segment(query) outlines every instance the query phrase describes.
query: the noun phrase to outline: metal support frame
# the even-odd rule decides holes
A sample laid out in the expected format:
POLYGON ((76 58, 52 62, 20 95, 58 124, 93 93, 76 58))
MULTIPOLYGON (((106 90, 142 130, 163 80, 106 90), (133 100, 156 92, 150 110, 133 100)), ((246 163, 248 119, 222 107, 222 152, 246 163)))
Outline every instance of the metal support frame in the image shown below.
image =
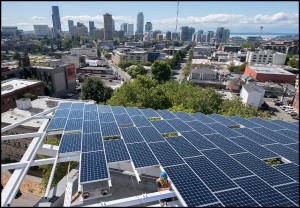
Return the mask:
POLYGON ((26 134, 21 134, 11 135, 1 136, 1 141, 10 140, 16 139, 29 138, 40 137, 44 134, 42 133, 28 133, 26 134))
POLYGON ((135 167, 132 161, 129 163, 131 163, 133 170, 134 173, 139 184, 141 181, 141 180, 137 171, 135 168, 135 167))
POLYGON ((55 160, 53 164, 53 165, 50 176, 48 182, 44 197, 47 198, 49 194, 50 188, 51 190, 51 185, 53 180, 55 171, 58 161, 58 155, 56 155, 55 160))
POLYGON ((112 183, 110 179, 109 178, 108 183, 109 188, 111 188, 112 187, 112 183))

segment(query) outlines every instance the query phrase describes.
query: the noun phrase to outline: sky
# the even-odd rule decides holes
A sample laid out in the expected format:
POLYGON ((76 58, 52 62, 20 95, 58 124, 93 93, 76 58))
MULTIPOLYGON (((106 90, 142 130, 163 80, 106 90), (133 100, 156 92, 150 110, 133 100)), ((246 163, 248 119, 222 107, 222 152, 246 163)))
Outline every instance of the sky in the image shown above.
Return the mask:
POLYGON ((143 12, 144 16, 144 24, 148 21, 152 22, 153 30, 180 32, 180 26, 186 26, 195 27, 196 31, 201 29, 205 32, 210 30, 215 31, 217 27, 224 27, 230 29, 231 33, 238 32, 244 33, 251 32, 255 32, 259 33, 259 27, 263 26, 262 34, 267 32, 280 33, 298 33, 299 29, 299 1, 198 1, 179 1, 178 24, 176 28, 177 1, 75 1, 5 1, 1 1, 1 26, 17 26, 25 31, 33 31, 33 25, 45 24, 52 28, 52 6, 59 6, 62 28, 63 31, 68 31, 67 20, 73 20, 76 26, 76 22, 83 22, 88 28, 88 21, 95 21, 95 28, 103 28, 103 14, 110 13, 115 21, 115 29, 120 30, 121 23, 134 23, 134 30, 136 30, 136 21, 138 12, 143 12))

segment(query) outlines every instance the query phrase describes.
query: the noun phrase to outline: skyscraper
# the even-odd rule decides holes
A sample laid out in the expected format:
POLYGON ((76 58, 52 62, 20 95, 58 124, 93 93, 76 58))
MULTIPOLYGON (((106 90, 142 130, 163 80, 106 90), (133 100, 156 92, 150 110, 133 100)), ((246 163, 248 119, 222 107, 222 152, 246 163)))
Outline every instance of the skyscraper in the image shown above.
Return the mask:
POLYGON ((93 36, 95 28, 94 23, 94 21, 89 21, 89 30, 90 36, 93 36))
POLYGON ((143 35, 144 18, 143 12, 139 12, 137 16, 137 34, 143 35))
POLYGON ((171 40, 171 32, 169 31, 167 31, 166 36, 166 40, 171 40))
POLYGON ((217 27, 216 34, 215 36, 216 42, 220 43, 222 40, 223 33, 224 29, 224 27, 217 27))
POLYGON ((134 35, 134 24, 128 24, 127 27, 127 35, 134 35))
POLYGON ((189 27, 187 26, 184 26, 180 27, 181 32, 180 33, 180 40, 183 41, 188 41, 189 35, 189 27))
POLYGON ((104 19, 104 40, 113 40, 113 29, 112 25, 113 27, 112 15, 108 13, 106 13, 103 15, 104 19))
POLYGON ((128 23, 123 23, 122 25, 121 23, 121 27, 120 30, 124 31, 124 35, 127 35, 128 31, 128 23))
POLYGON ((68 20, 68 27, 73 26, 74 26, 74 21, 72 20, 68 20))
POLYGON ((61 24, 59 12, 59 7, 57 6, 52 6, 52 16, 53 28, 56 30, 61 32, 62 31, 61 28, 61 24))
POLYGON ((113 18, 112 20, 112 29, 114 32, 115 28, 115 22, 113 18))
POLYGON ((189 27, 188 32, 188 41, 191 41, 194 33, 195 33, 195 28, 193 27, 189 27))
POLYGON ((229 29, 225 29, 223 32, 222 39, 222 43, 226 43, 228 40, 230 36, 230 30, 229 29))
POLYGON ((152 30, 152 23, 151 22, 147 22, 145 26, 145 32, 153 31, 152 30))

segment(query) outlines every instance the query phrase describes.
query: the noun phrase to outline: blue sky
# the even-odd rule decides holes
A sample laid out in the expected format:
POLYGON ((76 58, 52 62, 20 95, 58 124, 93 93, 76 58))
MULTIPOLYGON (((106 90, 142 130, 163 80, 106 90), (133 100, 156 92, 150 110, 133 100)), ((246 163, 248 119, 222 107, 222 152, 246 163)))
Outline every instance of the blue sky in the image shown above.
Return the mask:
MULTIPOLYGON (((68 30, 67 25, 67 20, 71 19, 75 21, 83 22, 87 27, 89 19, 95 21, 96 28, 103 28, 103 14, 108 12, 112 14, 117 30, 119 30, 122 23, 134 23, 136 28, 136 16, 138 12, 144 12, 144 22, 151 21, 153 25, 153 30, 169 31, 175 32, 175 27, 177 7, 177 1, 160 2, 146 1, 147 2, 129 1, 105 1, 99 2, 89 1, 80 2, 63 1, 31 2, 21 1, 17 2, 9 1, 1 1, 1 25, 6 26, 15 26, 26 31, 33 30, 33 25, 38 24, 46 24, 52 27, 51 10, 51 6, 59 6, 61 21, 63 30, 68 30)), ((249 2, 241 1, 217 1, 213 2, 205 1, 201 1, 197 2, 193 1, 181 1, 179 4, 178 26, 177 33, 180 27, 185 25, 194 27, 198 30, 201 29, 205 31, 211 30, 215 31, 217 27, 222 26, 231 30, 231 32, 258 32, 260 25, 264 27, 263 32, 280 32, 278 33, 298 32, 299 28, 299 1, 268 1, 263 2, 259 1, 253 1, 249 2)))

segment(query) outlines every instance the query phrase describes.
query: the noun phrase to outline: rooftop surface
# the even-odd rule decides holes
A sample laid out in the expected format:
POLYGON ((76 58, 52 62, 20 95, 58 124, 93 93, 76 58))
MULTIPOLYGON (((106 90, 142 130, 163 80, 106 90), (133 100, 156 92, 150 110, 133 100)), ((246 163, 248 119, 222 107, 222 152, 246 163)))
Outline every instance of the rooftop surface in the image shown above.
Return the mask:
POLYGON ((42 81, 34 80, 28 80, 24 79, 12 78, 7 80, 1 81, 1 95, 2 95, 18 90, 41 82, 42 81))
POLYGON ((260 65, 249 65, 251 66, 247 66, 257 73, 268 74, 287 75, 295 75, 292 73, 287 71, 276 66, 260 65))

